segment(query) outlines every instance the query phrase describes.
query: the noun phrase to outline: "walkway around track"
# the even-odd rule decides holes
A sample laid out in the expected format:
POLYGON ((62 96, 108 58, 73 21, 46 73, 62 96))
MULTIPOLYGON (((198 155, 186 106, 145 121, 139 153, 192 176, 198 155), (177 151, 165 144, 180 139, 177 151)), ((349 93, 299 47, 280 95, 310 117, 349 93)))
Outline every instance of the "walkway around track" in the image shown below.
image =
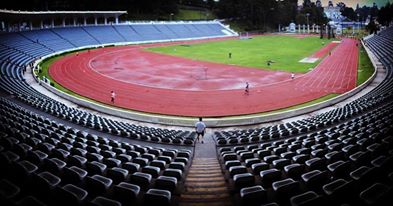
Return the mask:
POLYGON ((185 185, 185 190, 181 196, 179 202, 179 206, 228 206, 233 205, 226 182, 217 158, 216 149, 214 141, 212 137, 212 133, 208 133, 205 138, 204 143, 198 143, 195 145, 193 162, 186 178, 185 185))

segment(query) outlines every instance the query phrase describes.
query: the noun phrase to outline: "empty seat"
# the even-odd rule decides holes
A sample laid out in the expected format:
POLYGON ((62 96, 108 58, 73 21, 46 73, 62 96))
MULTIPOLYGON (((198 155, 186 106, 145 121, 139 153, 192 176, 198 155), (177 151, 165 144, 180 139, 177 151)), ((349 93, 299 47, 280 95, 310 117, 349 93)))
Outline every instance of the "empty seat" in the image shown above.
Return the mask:
POLYGON ((53 174, 46 171, 45 171, 38 174, 34 174, 33 177, 34 187, 32 188, 31 189, 33 193, 42 197, 49 198, 47 197, 51 197, 47 195, 52 193, 51 192, 61 181, 61 179, 53 174))
POLYGON ((250 173, 240 173, 242 174, 237 174, 233 176, 233 180, 235 185, 236 190, 240 190, 242 188, 251 186, 255 184, 255 176, 250 173))
POLYGON ((9 200, 15 197, 20 193, 20 189, 18 186, 11 182, 5 179, 1 179, 0 182, 0 200, 4 199, 9 200))
POLYGON ((164 170, 163 175, 166 176, 175 177, 177 180, 181 180, 182 176, 182 174, 183 174, 181 170, 177 169, 174 169, 168 168, 164 170))
POLYGON ((310 171, 315 170, 322 170, 326 169, 326 167, 324 159, 323 159, 316 157, 317 158, 313 158, 306 161, 305 164, 306 165, 308 170, 310 171))
POLYGON ((346 180, 342 179, 338 179, 324 185, 323 188, 324 193, 329 196, 329 199, 332 204, 343 203, 351 199, 350 189, 350 185, 346 180))
POLYGON ((122 206, 122 204, 120 202, 116 201, 115 200, 100 196, 98 196, 95 198, 91 201, 90 201, 89 205, 94 206, 122 206))
POLYGON ((261 171, 269 169, 269 164, 268 164, 264 162, 259 162, 261 163, 256 163, 251 165, 251 168, 254 174, 256 175, 260 174, 261 171))
POLYGON ((390 205, 391 203, 391 198, 392 188, 389 188, 386 184, 376 183, 371 186, 360 193, 360 198, 365 204, 370 205, 390 205))
POLYGON ((299 182, 292 180, 294 179, 288 178, 283 180, 277 181, 272 183, 272 187, 278 196, 278 198, 287 198, 292 196, 295 194, 299 193, 299 182))
POLYGON ((86 186, 90 194, 91 193, 94 195, 99 195, 107 192, 107 191, 112 184, 113 182, 111 179, 100 175, 95 175, 91 177, 89 176, 88 176, 85 178, 86 182, 86 186))
POLYGON ((243 205, 252 205, 250 206, 259 205, 267 200, 266 199, 267 192, 262 186, 258 185, 254 186, 241 188, 243 189, 240 190, 240 195, 243 205))
POLYGON ((292 206, 306 206, 323 205, 321 196, 312 191, 309 191, 292 197, 290 198, 290 202, 292 206))
POLYGON ((138 171, 139 171, 140 167, 140 165, 132 162, 127 162, 123 164, 122 167, 122 168, 127 170, 130 174, 132 174, 138 171))
POLYGON ((271 169, 265 170, 260 172, 260 177, 262 178, 262 182, 264 186, 270 187, 271 186, 272 182, 277 181, 281 179, 281 171, 278 170, 274 168, 275 169, 271 169))
POLYGON ((119 183, 119 184, 114 186, 113 193, 114 198, 124 204, 130 204, 134 203, 137 199, 138 194, 139 196, 140 191, 140 187, 137 185, 124 182, 119 183))
POLYGON ((67 184, 66 186, 60 187, 57 188, 55 194, 56 200, 56 204, 61 205, 67 206, 70 205, 82 205, 83 202, 86 198, 88 194, 85 190, 72 184, 67 184))
POLYGON ((239 166, 233 166, 229 168, 229 173, 232 177, 233 176, 237 174, 245 173, 247 172, 247 168, 245 166, 241 165, 239 166))
POLYGON ((166 190, 154 189, 150 189, 144 194, 143 199, 143 205, 149 206, 152 205, 160 205, 169 206, 171 202, 171 194, 170 192, 166 190))
POLYGON ((327 182, 328 178, 327 170, 322 172, 318 170, 314 170, 304 174, 301 176, 307 187, 308 188, 311 190, 317 191, 321 190, 321 186, 327 182))
POLYGON ((84 167, 85 167, 86 162, 87 164, 87 159, 81 156, 77 155, 73 155, 68 157, 67 164, 70 166, 84 167))
POLYGON ((174 192, 176 190, 177 184, 177 179, 174 177, 162 176, 160 176, 156 179, 155 184, 155 188, 160 189, 167 190, 171 192, 174 192))
POLYGON ((185 164, 182 162, 173 162, 169 164, 168 168, 174 169, 178 169, 182 171, 184 171, 185 167, 185 164))
POLYGON ((159 167, 150 166, 146 166, 142 168, 142 172, 144 173, 148 173, 148 174, 152 175, 153 178, 157 178, 160 172, 161 171, 159 167))
POLYGON ((303 174, 305 167, 303 164, 299 164, 295 163, 296 164, 291 164, 284 167, 284 170, 288 177, 293 178, 298 178, 303 174))
POLYGON ((114 167, 107 170, 107 177, 112 179, 114 183, 117 183, 125 181, 129 173, 128 172, 126 169, 118 168, 119 167, 114 167))
POLYGON ((63 178, 65 182, 70 183, 76 184, 83 181, 84 179, 87 175, 88 174, 87 171, 75 166, 71 166, 73 167, 65 167, 63 170, 63 178))
POLYGON ((233 166, 241 166, 242 165, 240 161, 238 160, 228 160, 230 161, 226 161, 225 164, 225 168, 228 169, 233 166))
POLYGON ((86 170, 88 171, 89 175, 103 175, 107 167, 105 164, 95 161, 91 162, 87 162, 86 165, 86 170))
POLYGON ((348 161, 346 162, 340 160, 340 161, 335 162, 328 165, 327 167, 328 169, 331 173, 334 178, 344 178, 348 176, 350 167, 350 163, 348 161))
POLYGON ((150 174, 139 172, 134 172, 130 177, 130 183, 132 183, 138 185, 142 190, 146 190, 149 186, 152 180, 152 176, 150 174))
POLYGON ((274 160, 272 163, 274 167, 280 170, 281 170, 286 166, 292 163, 291 162, 291 161, 287 159, 276 159, 278 160, 274 160))

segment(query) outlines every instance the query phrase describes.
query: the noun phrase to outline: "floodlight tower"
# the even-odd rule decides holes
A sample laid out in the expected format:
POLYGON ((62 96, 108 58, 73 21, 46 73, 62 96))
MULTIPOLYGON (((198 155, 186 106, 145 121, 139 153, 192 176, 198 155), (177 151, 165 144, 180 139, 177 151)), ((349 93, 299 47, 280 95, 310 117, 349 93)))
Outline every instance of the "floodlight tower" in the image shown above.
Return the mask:
POLYGON ((306 13, 307 21, 307 32, 310 33, 309 28, 309 19, 310 13, 306 13))

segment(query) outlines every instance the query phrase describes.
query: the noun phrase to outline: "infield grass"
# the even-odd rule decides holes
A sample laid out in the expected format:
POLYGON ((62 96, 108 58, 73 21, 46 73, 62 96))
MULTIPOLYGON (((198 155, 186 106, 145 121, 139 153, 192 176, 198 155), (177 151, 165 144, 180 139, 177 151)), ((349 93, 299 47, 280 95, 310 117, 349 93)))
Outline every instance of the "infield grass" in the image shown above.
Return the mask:
POLYGON ((304 73, 308 72, 310 68, 314 68, 320 62, 310 63, 299 63, 300 60, 311 55, 333 40, 321 39, 318 37, 311 37, 299 38, 291 36, 257 36, 250 39, 235 39, 211 42, 178 45, 148 48, 146 50, 160 53, 189 58, 197 60, 219 63, 230 64, 241 66, 258 68, 272 70, 279 70, 284 71, 304 73), (267 64, 268 61, 272 61, 269 67, 267 64), (232 54, 230 59, 228 53, 232 54))

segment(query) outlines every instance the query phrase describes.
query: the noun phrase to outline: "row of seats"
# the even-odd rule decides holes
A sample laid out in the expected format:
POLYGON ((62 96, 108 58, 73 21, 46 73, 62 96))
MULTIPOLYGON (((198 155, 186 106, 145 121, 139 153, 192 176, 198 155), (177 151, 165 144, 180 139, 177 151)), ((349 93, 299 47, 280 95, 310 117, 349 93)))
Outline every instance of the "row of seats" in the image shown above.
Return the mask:
POLYGON ((149 147, 112 140, 72 129, 43 118, 3 98, 0 98, 0 154, 0 163, 2 167, 0 174, 0 199, 6 202, 25 205, 34 204, 58 205, 60 200, 65 205, 83 204, 104 205, 108 202, 114 205, 133 203, 146 205, 157 204, 171 205, 179 195, 184 184, 185 174, 188 170, 192 151, 149 147))
MULTIPOLYGON (((376 111, 367 113, 355 120, 328 129, 302 136, 255 145, 228 147, 223 147, 219 149, 220 162, 228 180, 232 185, 232 192, 238 195, 244 205, 258 205, 269 202, 278 202, 283 205, 290 204, 291 197, 304 193, 313 193, 312 198, 316 195, 325 201, 333 204, 340 203, 361 204, 370 199, 362 199, 364 195, 363 191, 367 190, 375 184, 384 184, 391 193, 393 182, 393 136, 390 136, 393 132, 393 102, 376 111), (338 186, 347 185, 345 190, 338 190, 338 186), (346 194, 340 198, 336 195, 341 193, 346 194), (358 123, 364 123, 360 128, 358 123), (348 197, 353 194, 353 198, 348 197)), ((376 198, 379 203, 381 198, 376 198)))

